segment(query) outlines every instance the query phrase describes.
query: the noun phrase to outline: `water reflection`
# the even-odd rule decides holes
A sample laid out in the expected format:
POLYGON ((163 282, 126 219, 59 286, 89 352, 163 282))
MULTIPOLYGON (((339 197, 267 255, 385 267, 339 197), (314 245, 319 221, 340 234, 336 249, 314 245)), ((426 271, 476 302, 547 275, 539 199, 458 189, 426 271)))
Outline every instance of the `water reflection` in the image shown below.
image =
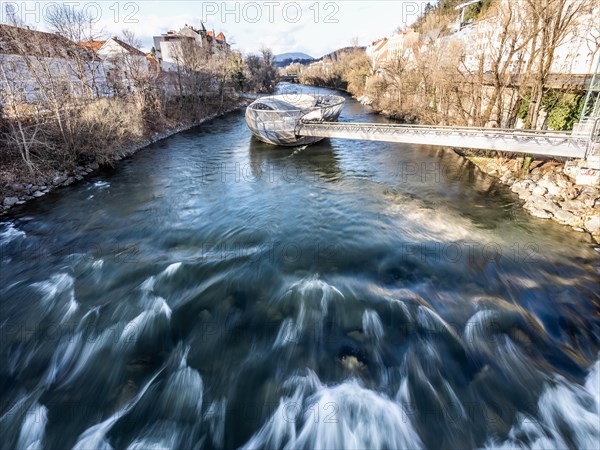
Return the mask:
POLYGON ((253 137, 249 141, 249 150, 250 166, 252 170, 252 176, 256 179, 267 179, 273 182, 277 177, 291 183, 305 179, 321 180, 327 182, 337 182, 342 176, 342 171, 338 164, 338 159, 329 139, 325 139, 313 145, 287 148, 273 146, 262 142, 253 137))

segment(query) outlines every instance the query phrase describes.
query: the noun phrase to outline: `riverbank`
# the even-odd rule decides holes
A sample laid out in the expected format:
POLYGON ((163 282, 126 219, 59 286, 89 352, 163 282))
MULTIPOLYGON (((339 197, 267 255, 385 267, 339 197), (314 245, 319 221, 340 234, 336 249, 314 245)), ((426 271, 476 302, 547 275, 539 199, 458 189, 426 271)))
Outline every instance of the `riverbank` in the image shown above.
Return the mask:
POLYGON ((576 183, 578 168, 575 162, 562 162, 551 159, 541 160, 533 160, 527 169, 523 169, 523 158, 506 158, 498 156, 483 156, 478 152, 459 149, 454 149, 457 153, 473 162, 482 171, 497 178, 504 184, 510 187, 522 202, 522 207, 535 217, 552 220, 571 227, 576 231, 589 233, 595 243, 600 244, 600 185, 581 185, 576 183))
POLYGON ((46 173, 41 173, 33 180, 28 179, 24 180, 19 178, 19 174, 14 174, 15 179, 12 183, 5 185, 0 195, 0 217, 13 207, 42 197, 56 189, 74 184, 92 174, 102 167, 111 165, 121 160, 129 157, 152 144, 178 133, 202 124, 206 122, 239 109, 247 105, 250 100, 242 98, 232 106, 214 114, 210 114, 198 120, 181 123, 168 127, 161 131, 145 136, 141 139, 124 146, 117 151, 108 163, 101 165, 95 160, 78 166, 71 170, 56 170, 46 173))

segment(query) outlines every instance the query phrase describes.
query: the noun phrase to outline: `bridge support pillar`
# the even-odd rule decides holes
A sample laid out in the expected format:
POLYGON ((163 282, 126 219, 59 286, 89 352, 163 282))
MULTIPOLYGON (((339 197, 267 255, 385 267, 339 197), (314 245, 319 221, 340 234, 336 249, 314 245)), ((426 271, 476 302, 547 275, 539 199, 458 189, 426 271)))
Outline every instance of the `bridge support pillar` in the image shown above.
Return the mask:
POLYGON ((600 186, 600 143, 596 143, 592 150, 586 159, 580 160, 577 166, 575 174, 575 183, 579 185, 600 186))

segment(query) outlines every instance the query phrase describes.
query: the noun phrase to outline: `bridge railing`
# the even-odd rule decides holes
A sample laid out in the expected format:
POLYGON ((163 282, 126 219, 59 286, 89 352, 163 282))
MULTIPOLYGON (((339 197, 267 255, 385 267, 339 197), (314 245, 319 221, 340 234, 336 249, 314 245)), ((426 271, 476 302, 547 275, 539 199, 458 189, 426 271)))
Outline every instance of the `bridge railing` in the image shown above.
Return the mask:
POLYGON ((302 136, 314 136, 382 141, 470 148, 509 152, 526 153, 565 157, 583 158, 589 150, 590 142, 590 135, 574 135, 565 131, 543 130, 533 130, 477 127, 413 125, 386 123, 336 122, 300 121, 295 130, 296 134, 302 136))
MULTIPOLYGON (((338 127, 355 126, 358 128, 384 128, 411 131, 411 132, 419 130, 433 132, 462 132, 472 134, 495 135, 500 135, 521 136, 525 137, 538 136, 559 137, 573 137, 569 132, 552 130, 517 129, 505 128, 476 127, 464 126, 449 126, 421 125, 386 123, 336 122, 323 122, 299 121, 303 125, 313 125, 338 127)), ((582 140, 587 137, 581 136, 582 140)))

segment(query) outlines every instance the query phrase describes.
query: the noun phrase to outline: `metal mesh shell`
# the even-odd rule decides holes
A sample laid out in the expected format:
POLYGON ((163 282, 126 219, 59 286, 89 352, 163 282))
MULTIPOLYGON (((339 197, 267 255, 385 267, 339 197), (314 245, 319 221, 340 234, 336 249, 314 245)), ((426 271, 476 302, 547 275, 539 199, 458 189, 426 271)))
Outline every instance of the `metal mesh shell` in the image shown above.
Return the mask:
POLYGON ((319 121, 336 122, 339 116, 345 101, 344 97, 332 95, 284 94, 265 97, 258 99, 248 106, 245 115, 247 125, 255 136, 262 141, 273 145, 292 146, 311 144, 324 138, 313 136, 297 136, 295 132, 296 127, 300 120, 309 121, 319 121))

